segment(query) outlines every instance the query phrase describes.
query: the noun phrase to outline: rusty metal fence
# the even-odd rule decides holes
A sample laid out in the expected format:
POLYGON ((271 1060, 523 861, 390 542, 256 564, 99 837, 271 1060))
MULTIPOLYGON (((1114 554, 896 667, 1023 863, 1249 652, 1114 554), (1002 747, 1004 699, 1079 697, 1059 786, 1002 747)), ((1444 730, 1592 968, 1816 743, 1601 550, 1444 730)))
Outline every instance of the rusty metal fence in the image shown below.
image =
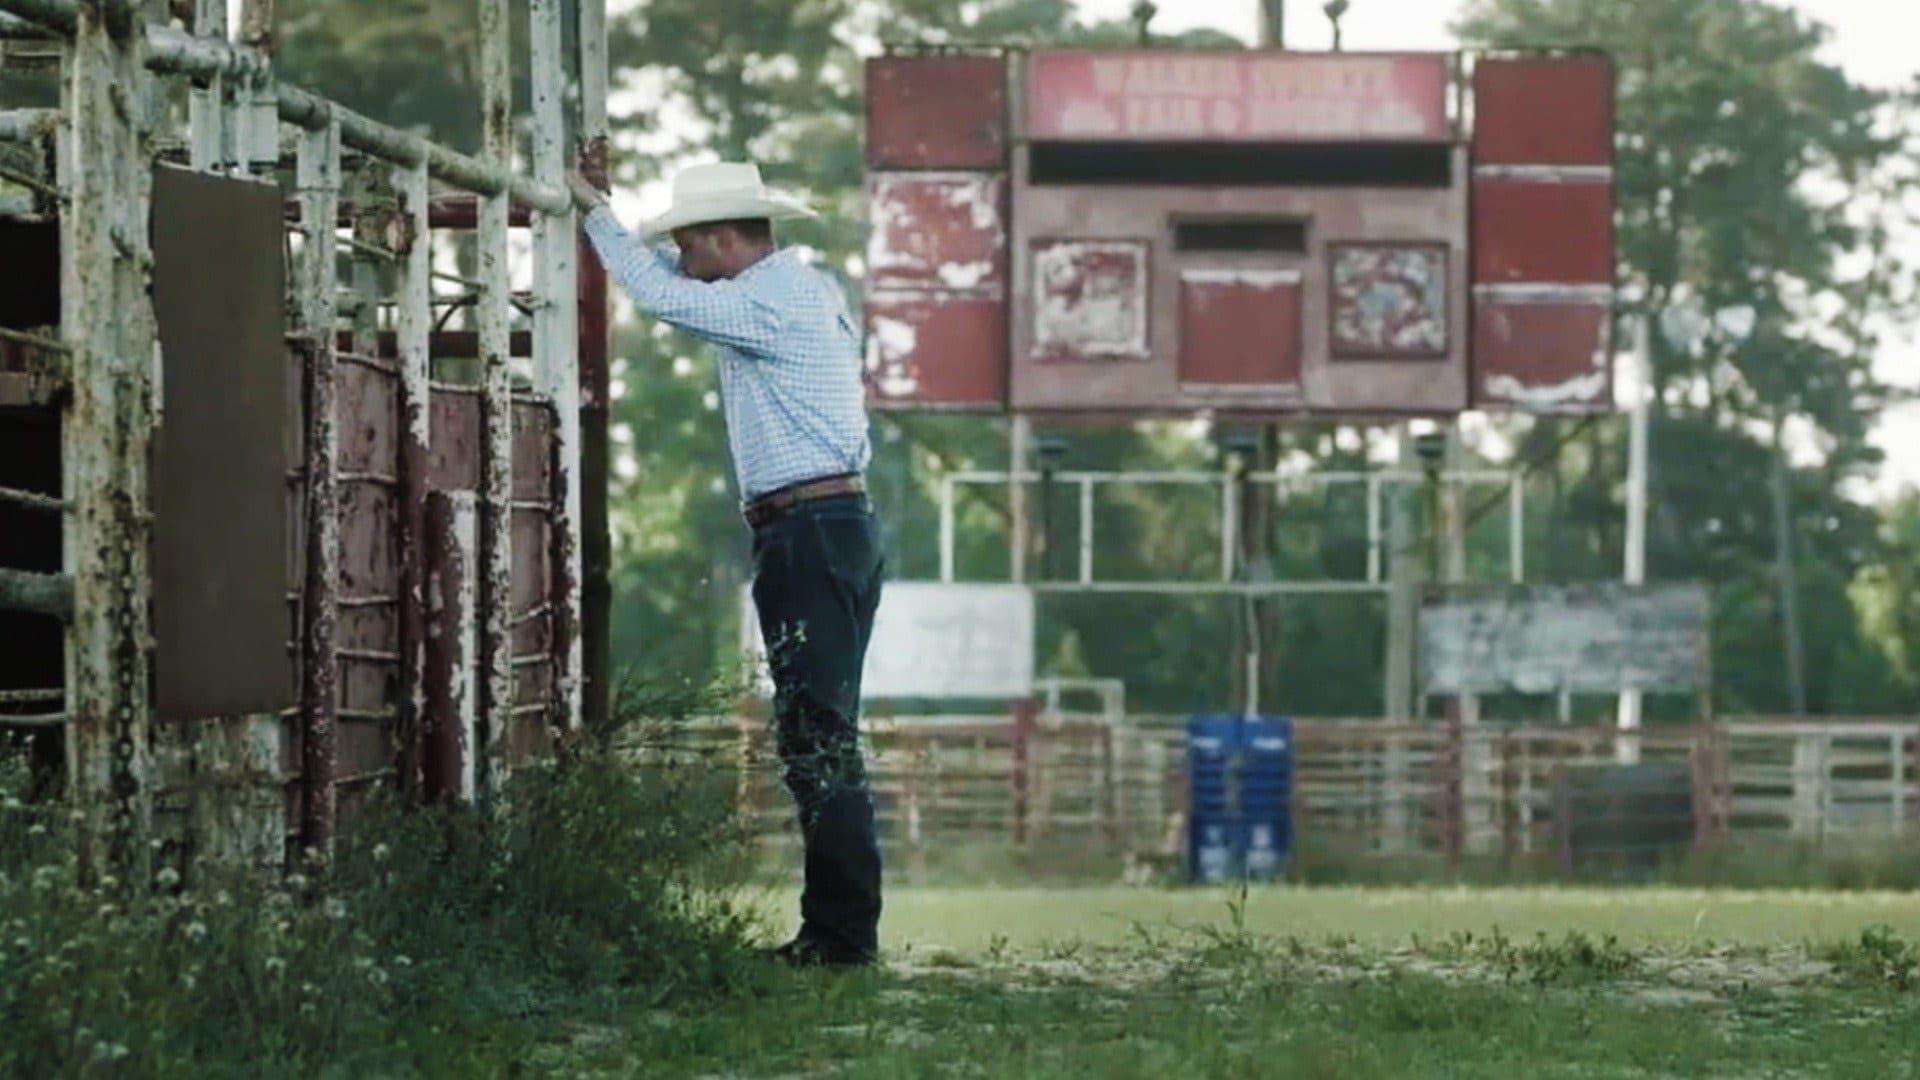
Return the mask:
MULTIPOLYGON (((869 764, 880 825, 891 858, 913 867, 940 850, 982 845, 1010 850, 1076 850, 1128 860, 1170 863, 1183 839, 1187 799, 1184 717, 1084 715, 1024 708, 1011 715, 870 719, 869 764)), ((1301 848, 1351 858, 1421 857, 1454 865, 1473 858, 1532 859, 1549 868, 1571 869, 1565 778, 1573 771, 1617 763, 1623 745, 1618 731, 1605 727, 1408 724, 1366 719, 1300 719, 1295 722, 1294 820, 1301 848)), ((1642 731, 1635 741, 1638 762, 1686 777, 1684 827, 1695 847, 1764 836, 1903 835, 1920 827, 1915 764, 1920 751, 1920 719, 1787 722, 1740 719, 1642 731)), ((737 809, 771 848, 798 840, 763 718, 714 720, 687 726, 672 743, 679 754, 737 774, 737 809)))
POLYGON ((580 367, 604 359, 604 292, 599 278, 577 278, 577 230, 563 179, 571 158, 564 104, 572 96, 588 140, 605 135, 605 40, 602 4, 539 0, 530 3, 531 177, 516 173, 508 0, 478 1, 484 152, 465 156, 275 79, 270 60, 271 0, 240 0, 239 41, 230 40, 227 0, 197 0, 190 30, 154 21, 154 5, 127 0, 0 0, 0 36, 60 75, 59 108, 0 109, 0 144, 25 150, 0 176, 0 224, 34 226, 47 241, 18 278, 58 292, 57 314, 20 325, 0 311, 0 417, 10 429, 51 430, 47 469, 0 491, 8 525, 33 515, 42 559, 0 567, 0 611, 12 640, 59 641, 28 685, 0 685, 0 729, 58 732, 68 788, 88 820, 82 858, 144 874, 155 840, 265 861, 330 845, 343 793, 390 781, 427 798, 472 798, 497 771, 581 717, 580 367), (151 456, 163 426, 158 387, 167 365, 155 329, 152 171, 162 159, 201 175, 280 185, 284 199, 287 299, 287 649, 291 659, 285 713, 160 722, 152 695, 154 661, 151 456), (509 229, 531 229, 531 290, 515 292, 509 229), (455 259, 453 232, 471 233, 472 271, 455 259), (562 13, 578 18, 573 52, 563 48, 562 13), (170 103, 185 84, 186 123, 170 103))

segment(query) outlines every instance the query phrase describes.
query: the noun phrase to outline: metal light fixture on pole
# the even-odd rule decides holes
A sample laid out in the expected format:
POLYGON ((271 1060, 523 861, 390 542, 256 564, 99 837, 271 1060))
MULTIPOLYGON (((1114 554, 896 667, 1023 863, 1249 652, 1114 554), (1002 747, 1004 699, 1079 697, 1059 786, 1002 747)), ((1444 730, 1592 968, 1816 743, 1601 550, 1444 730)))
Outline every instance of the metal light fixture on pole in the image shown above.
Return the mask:
POLYGON ((1332 33, 1332 51, 1339 52, 1343 50, 1343 41, 1341 21, 1350 8, 1349 0, 1330 0, 1324 5, 1323 10, 1331 23, 1332 33))

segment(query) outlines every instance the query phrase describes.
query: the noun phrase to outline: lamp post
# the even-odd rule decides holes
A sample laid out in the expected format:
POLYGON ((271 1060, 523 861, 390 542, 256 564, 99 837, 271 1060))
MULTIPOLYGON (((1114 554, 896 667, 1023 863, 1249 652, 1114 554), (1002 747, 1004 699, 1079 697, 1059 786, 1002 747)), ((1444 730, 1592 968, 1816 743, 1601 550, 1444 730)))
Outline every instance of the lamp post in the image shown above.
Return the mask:
POLYGON ((1350 6, 1349 0, 1330 0, 1324 5, 1323 10, 1331 23, 1332 31, 1332 51, 1337 52, 1342 51, 1343 43, 1341 20, 1348 11, 1350 6))

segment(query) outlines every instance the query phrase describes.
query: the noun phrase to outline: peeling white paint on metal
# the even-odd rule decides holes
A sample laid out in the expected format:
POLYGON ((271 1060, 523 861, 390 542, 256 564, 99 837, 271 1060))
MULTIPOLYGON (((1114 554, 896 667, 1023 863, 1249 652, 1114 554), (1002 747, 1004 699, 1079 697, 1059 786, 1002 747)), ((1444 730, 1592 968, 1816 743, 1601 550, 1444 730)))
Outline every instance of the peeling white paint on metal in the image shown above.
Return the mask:
POLYGON ((1211 285, 1234 285, 1266 289, 1298 284, 1304 279, 1300 270, 1271 269, 1189 269, 1181 272, 1182 282, 1211 285))
POLYGON ((957 290, 965 290, 977 288, 992 274, 994 268, 991 262, 984 261, 969 263, 950 263, 941 265, 937 272, 943 284, 957 290))
POLYGON ((462 615, 458 627, 459 640, 455 652, 460 661, 454 665, 448 690, 453 716, 457 719, 460 750, 460 772, 457 797, 462 803, 474 801, 478 788, 478 689, 474 675, 478 667, 479 633, 478 605, 479 575, 478 498, 474 492, 447 492, 452 514, 451 535, 459 551, 457 580, 454 585, 456 608, 462 615))
POLYGON ((1608 376, 1603 365, 1598 370, 1557 384, 1537 386, 1527 384, 1510 374, 1497 374, 1488 377, 1485 384, 1487 394, 1491 399, 1511 402, 1531 408, 1548 408, 1562 405, 1597 401, 1607 388, 1608 376))
POLYGON ((1034 338, 1037 345, 1061 354, 1090 357, 1142 357, 1147 355, 1147 244, 1135 241, 1078 241, 1053 243, 1036 249, 1034 260, 1034 338))
POLYGON ((867 369, 873 374, 872 385, 885 397, 908 397, 916 393, 919 385, 909 362, 917 346, 917 331, 913 325, 902 320, 875 315, 872 320, 868 343, 867 369))
POLYGON ((1001 178, 993 174, 957 173, 920 173, 875 177, 869 203, 870 234, 866 253, 870 280, 938 278, 947 288, 977 289, 995 272, 994 262, 1004 247, 1005 228, 1001 212, 1001 178), (937 263, 935 252, 950 231, 959 227, 962 214, 967 228, 988 241, 989 257, 960 263, 937 263), (928 203, 944 206, 955 213, 950 217, 927 217, 928 203))

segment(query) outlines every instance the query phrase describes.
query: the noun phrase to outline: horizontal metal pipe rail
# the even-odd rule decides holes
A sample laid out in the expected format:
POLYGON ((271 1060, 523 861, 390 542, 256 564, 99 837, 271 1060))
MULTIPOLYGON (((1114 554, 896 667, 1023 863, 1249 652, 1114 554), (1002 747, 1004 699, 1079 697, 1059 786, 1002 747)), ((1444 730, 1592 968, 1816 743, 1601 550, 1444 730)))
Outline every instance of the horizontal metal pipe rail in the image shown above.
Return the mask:
POLYGON ((12 109, 0 111, 0 141, 30 141, 52 134, 57 127, 59 112, 54 109, 12 109))
MULTIPOLYGON (((387 161, 410 166, 425 163, 431 177, 480 195, 508 194, 515 200, 551 214, 567 213, 572 207, 570 196, 558 187, 545 185, 368 118, 330 100, 290 84, 273 82, 268 58, 252 50, 164 26, 148 26, 147 67, 157 71, 203 78, 220 76, 255 82, 276 98, 280 119, 314 131, 338 119, 343 145, 387 161)), ((79 5, 73 0, 0 0, 0 10, 53 29, 71 31, 77 23, 79 5)))
POLYGON ((71 577, 63 574, 51 574, 0 568, 0 609, 53 616, 65 620, 71 620, 73 608, 73 583, 71 577))

